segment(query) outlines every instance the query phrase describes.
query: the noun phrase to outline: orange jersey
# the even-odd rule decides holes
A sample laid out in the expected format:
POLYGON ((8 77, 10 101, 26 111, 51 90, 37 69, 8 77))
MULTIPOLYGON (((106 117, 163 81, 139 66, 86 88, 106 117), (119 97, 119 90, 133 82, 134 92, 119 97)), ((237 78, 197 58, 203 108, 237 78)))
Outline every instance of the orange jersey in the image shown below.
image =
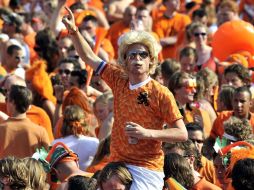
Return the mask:
POLYGON ((123 161, 127 163, 157 171, 163 171, 164 157, 161 147, 161 141, 148 139, 139 139, 137 144, 128 144, 128 137, 125 133, 126 122, 134 122, 148 129, 158 130, 162 130, 165 122, 172 126, 173 123, 182 118, 173 95, 167 88, 161 85, 156 81, 152 79, 145 85, 134 90, 130 90, 129 85, 129 80, 124 75, 123 71, 118 66, 110 64, 106 64, 102 71, 101 76, 111 88, 114 95, 114 122, 112 130, 110 151, 111 153, 111 160, 118 161, 123 161), (140 103, 138 100, 145 91, 148 95, 147 99, 140 103))
POLYGON ((153 27, 153 31, 157 33, 159 37, 159 38, 163 38, 177 36, 178 39, 177 40, 176 44, 170 45, 163 47, 162 53, 164 59, 169 58, 176 58, 177 53, 177 49, 182 43, 184 39, 183 38, 184 35, 182 34, 184 31, 186 26, 191 22, 190 18, 186 15, 178 13, 177 13, 171 18, 167 18, 164 16, 163 16, 157 20, 155 20, 153 27))
MULTIPOLYGON (((211 132, 210 136, 213 138, 222 137, 224 133, 224 127, 223 123, 227 120, 233 115, 233 111, 224 111, 220 113, 219 113, 218 117, 215 119, 211 132)), ((253 131, 254 129, 254 116, 251 112, 251 115, 249 120, 251 127, 252 125, 253 131)))

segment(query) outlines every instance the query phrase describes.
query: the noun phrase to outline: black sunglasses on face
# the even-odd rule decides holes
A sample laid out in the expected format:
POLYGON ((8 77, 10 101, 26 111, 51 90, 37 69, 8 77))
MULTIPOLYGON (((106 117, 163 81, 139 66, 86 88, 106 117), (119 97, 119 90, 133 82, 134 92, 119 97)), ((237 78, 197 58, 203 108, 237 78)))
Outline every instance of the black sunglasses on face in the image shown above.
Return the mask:
POLYGON ((202 32, 200 33, 194 33, 194 34, 195 37, 199 37, 201 35, 202 36, 206 36, 206 33, 202 32))
POLYGON ((61 70, 63 69, 59 69, 59 73, 60 75, 64 74, 69 75, 71 74, 71 71, 67 69, 61 70))

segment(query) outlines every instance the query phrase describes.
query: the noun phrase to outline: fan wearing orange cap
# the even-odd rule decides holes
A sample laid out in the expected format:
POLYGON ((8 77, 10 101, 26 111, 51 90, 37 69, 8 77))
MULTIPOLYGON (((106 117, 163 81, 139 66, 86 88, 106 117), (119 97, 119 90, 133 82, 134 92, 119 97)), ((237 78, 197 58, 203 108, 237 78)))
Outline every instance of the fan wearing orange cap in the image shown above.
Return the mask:
POLYGON ((83 171, 79 169, 78 160, 79 160, 77 154, 75 153, 67 147, 64 143, 59 142, 52 146, 52 147, 48 154, 47 158, 45 159, 49 162, 50 166, 50 180, 51 184, 58 183, 56 182, 60 181, 60 185, 56 188, 59 190, 64 190, 66 185, 67 185, 68 178, 72 177, 73 176, 79 175, 87 177, 91 177, 92 175, 93 174, 89 173, 83 171))

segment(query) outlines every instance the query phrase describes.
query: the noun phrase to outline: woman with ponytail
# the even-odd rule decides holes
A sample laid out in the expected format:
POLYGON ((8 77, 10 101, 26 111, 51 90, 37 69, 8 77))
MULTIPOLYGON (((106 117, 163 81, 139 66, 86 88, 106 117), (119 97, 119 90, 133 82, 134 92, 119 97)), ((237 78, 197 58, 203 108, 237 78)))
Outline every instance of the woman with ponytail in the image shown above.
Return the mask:
POLYGON ((80 168, 81 170, 85 170, 91 163, 96 152, 99 142, 100 141, 96 138, 87 136, 88 132, 88 128, 86 123, 85 122, 85 114, 83 110, 79 106, 75 105, 73 105, 65 107, 63 117, 63 124, 61 129, 62 137, 62 138, 57 139, 52 143, 54 144, 58 142, 62 142, 65 144, 73 151, 78 155, 80 168))

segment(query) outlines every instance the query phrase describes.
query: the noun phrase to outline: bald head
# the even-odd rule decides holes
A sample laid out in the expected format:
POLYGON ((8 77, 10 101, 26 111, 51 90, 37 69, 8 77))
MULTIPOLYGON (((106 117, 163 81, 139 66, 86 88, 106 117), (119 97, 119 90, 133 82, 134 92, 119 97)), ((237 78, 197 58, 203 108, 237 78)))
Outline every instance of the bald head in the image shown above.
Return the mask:
POLYGON ((26 83, 25 80, 20 77, 15 75, 10 75, 12 76, 7 76, 6 81, 5 80, 3 87, 4 85, 4 90, 5 88, 8 92, 9 91, 12 85, 17 85, 26 87, 26 83))
POLYGON ((136 7, 131 5, 132 6, 129 6, 125 9, 124 14, 123 20, 126 25, 128 25, 132 22, 131 21, 135 19, 136 13, 136 9, 137 11, 136 7))

